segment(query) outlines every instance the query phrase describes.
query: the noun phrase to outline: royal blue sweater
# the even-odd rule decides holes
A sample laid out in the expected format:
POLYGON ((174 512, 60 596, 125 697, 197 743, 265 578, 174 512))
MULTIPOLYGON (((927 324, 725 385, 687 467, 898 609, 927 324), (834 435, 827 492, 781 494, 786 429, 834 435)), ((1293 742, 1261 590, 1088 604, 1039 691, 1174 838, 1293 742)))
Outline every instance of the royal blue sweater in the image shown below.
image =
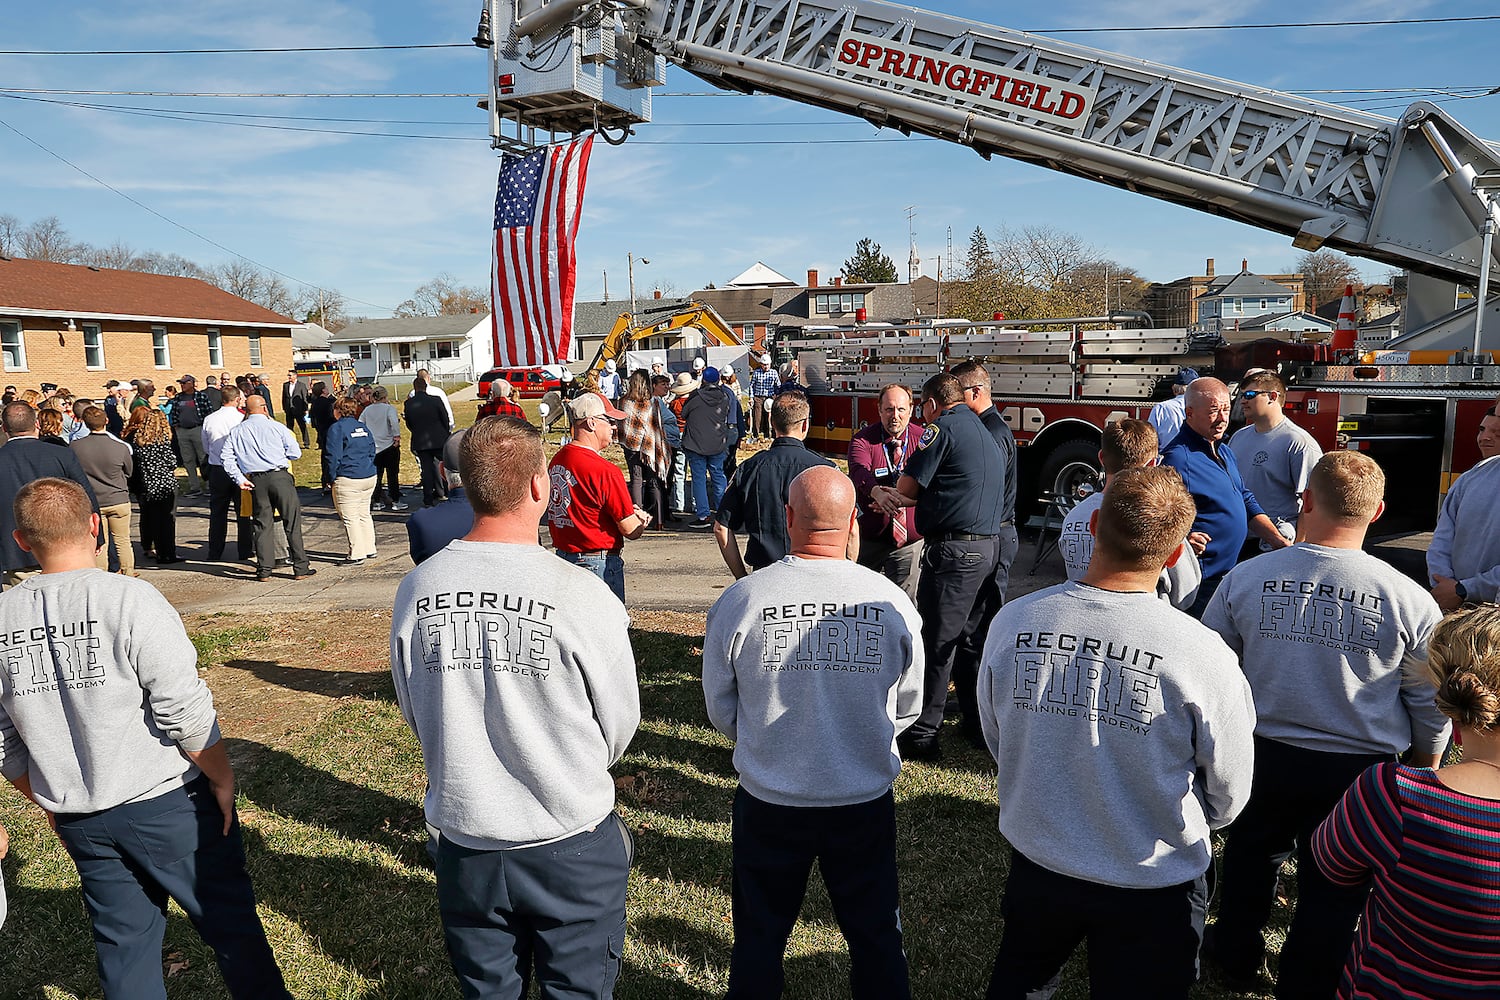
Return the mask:
POLYGON ((1249 519, 1265 513, 1254 495, 1245 487, 1232 452, 1222 441, 1215 447, 1202 436, 1185 424, 1162 454, 1161 463, 1178 471, 1195 502, 1197 511, 1191 530, 1208 534, 1210 541, 1200 560, 1203 577, 1206 581, 1233 568, 1247 537, 1249 519))

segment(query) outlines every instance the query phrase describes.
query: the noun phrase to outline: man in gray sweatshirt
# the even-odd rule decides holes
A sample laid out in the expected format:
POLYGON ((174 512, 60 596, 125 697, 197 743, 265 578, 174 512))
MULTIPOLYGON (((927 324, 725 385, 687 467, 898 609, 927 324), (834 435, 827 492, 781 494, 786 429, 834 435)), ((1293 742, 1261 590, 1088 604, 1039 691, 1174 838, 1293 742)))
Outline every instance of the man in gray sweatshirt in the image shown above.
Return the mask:
POLYGON ((391 631, 391 663, 399 707, 421 744, 428 780, 424 816, 438 834, 434 852, 439 904, 448 948, 464 997, 524 996, 533 976, 547 984, 547 995, 600 1000, 611 997, 624 941, 626 884, 632 852, 629 834, 614 812, 614 785, 608 768, 620 759, 640 723, 639 699, 625 608, 598 576, 558 558, 538 544, 538 527, 551 493, 539 429, 515 417, 489 416, 469 428, 460 445, 461 475, 474 516, 472 529, 406 575, 397 592, 391 631))
POLYGON ((895 740, 920 714, 923 665, 920 618, 906 593, 879 573, 844 559, 856 516, 854 484, 834 467, 813 467, 792 480, 786 510, 791 554, 727 588, 708 614, 702 683, 710 722, 736 743, 733 759, 740 781, 733 808, 733 944, 728 998, 773 1000, 783 994, 783 953, 798 915, 812 865, 816 859, 850 952, 853 998, 910 998, 900 924, 893 783, 902 765, 895 740))
MULTIPOLYGON (((1500 459, 1486 457, 1456 479, 1443 500, 1426 559, 1433 596, 1444 612, 1456 610, 1466 602, 1500 602, 1500 505, 1494 501, 1500 488, 1500 459)), ((1488 412, 1481 422, 1479 446, 1481 455, 1485 455, 1494 420, 1494 415, 1488 412)))
POLYGON ((1233 654, 1216 634, 1156 597, 1156 582, 1165 563, 1179 550, 1195 515, 1193 502, 1175 469, 1151 468, 1120 473, 1107 486, 1096 520, 1094 554, 1084 579, 1041 591, 1004 605, 992 623, 979 675, 980 718, 987 744, 998 763, 999 830, 1015 849, 1001 910, 1006 924, 988 991, 990 999, 1046 996, 1079 940, 1087 940, 1091 996, 1099 998, 1186 998, 1193 983, 1207 904, 1206 873, 1211 862, 1210 832, 1229 823, 1247 801, 1252 770, 1254 713, 1250 692, 1233 654))
POLYGON ((1203 617, 1239 655, 1254 696, 1256 712, 1254 785, 1248 807, 1228 832, 1224 848, 1218 917, 1209 933, 1207 952, 1231 979, 1252 986, 1260 975, 1266 947, 1261 933, 1272 912, 1280 866, 1296 850, 1298 890, 1296 912, 1281 952, 1277 997, 1333 997, 1367 894, 1366 887, 1342 887, 1326 879, 1312 857, 1311 836, 1364 769, 1411 749, 1413 766, 1436 767, 1449 735, 1449 721, 1436 709, 1434 685, 1403 666, 1425 659, 1428 638, 1442 616, 1436 603, 1420 585, 1361 549, 1368 526, 1382 512, 1385 478, 1377 463, 1361 452, 1339 451, 1324 456, 1312 467, 1298 525, 1304 540, 1286 549, 1263 554, 1231 570, 1203 617))
POLYGON ((0 595, 0 743, 0 774, 46 812, 77 868, 93 927, 99 977, 105 998, 163 997, 161 954, 168 896, 179 903, 214 953, 230 994, 238 1000, 289 998, 258 917, 234 805, 234 776, 220 737, 212 696, 196 669, 196 653, 175 611, 155 589, 142 581, 98 571, 94 558, 99 517, 83 489, 71 481, 45 477, 22 488, 14 503, 18 541, 37 557, 42 572, 0 595))

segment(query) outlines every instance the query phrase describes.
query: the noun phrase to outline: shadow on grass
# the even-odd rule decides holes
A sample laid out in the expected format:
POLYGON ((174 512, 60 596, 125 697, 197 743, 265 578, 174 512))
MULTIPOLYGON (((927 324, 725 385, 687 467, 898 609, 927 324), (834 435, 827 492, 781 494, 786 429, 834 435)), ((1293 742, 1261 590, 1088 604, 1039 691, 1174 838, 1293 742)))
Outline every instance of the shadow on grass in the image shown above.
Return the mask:
POLYGON ((344 697, 351 696, 395 703, 395 694, 392 678, 388 669, 367 671, 330 669, 313 666, 292 666, 273 661, 245 659, 233 659, 225 662, 225 666, 250 672, 266 683, 289 689, 331 697, 344 697))
POLYGON ((386 849, 407 865, 431 867, 426 850, 427 835, 421 805, 344 779, 309 765, 289 753, 246 740, 228 739, 225 746, 236 765, 239 791, 254 805, 307 825, 327 829, 351 841, 363 841, 386 849))

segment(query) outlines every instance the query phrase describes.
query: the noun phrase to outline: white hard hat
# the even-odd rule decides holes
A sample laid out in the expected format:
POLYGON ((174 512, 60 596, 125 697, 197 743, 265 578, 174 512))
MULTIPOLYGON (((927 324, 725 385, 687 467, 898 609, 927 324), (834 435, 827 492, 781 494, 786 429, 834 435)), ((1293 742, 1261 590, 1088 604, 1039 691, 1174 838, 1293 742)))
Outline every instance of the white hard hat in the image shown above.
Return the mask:
POLYGON ((605 366, 606 371, 612 373, 616 370, 616 362, 612 359, 606 361, 605 366))
POLYGON ((764 353, 760 355, 759 360, 761 364, 768 366, 773 362, 769 353, 764 353))
POLYGON ((734 370, 732 366, 726 365, 721 370, 721 377, 725 378, 734 377, 734 370))
POLYGON ((694 371, 702 371, 706 366, 706 361, 701 357, 696 357, 693 359, 692 366, 694 371))
POLYGON ((560 377, 560 381, 565 382, 569 382, 573 380, 574 376, 571 370, 565 368, 561 373, 560 377))

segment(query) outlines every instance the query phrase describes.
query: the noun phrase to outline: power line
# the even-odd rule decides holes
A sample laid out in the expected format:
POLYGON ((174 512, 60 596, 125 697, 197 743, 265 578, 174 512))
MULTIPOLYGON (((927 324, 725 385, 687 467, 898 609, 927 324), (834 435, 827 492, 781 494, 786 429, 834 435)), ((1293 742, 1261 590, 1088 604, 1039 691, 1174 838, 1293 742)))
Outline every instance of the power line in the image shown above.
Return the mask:
POLYGON ((1500 15, 1476 15, 1469 16, 1341 21, 1286 22, 1212 25, 1168 25, 1121 27, 1047 28, 1022 29, 1029 33, 1040 34, 1119 33, 1249 30, 1300 28, 1337 28, 1500 21, 1500 15))
MULTIPOLYGON (((449 98, 478 99, 488 97, 486 93, 466 92, 380 93, 278 92, 197 92, 0 87, 0 93, 72 96, 147 97, 225 99, 440 99, 449 98)), ((1431 85, 1395 88, 1288 89, 1280 92, 1296 95, 1379 94, 1395 94, 1421 92, 1452 93, 1463 91, 1492 91, 1495 85, 1456 86, 1431 85)), ((653 99, 670 98, 765 98, 773 95, 714 91, 710 92, 661 92, 653 94, 653 99)))
POLYGON ((92 90, 0 87, 0 93, 54 95, 97 96, 127 96, 191 98, 311 99, 316 98, 382 99, 471 98, 476 99, 489 96, 485 93, 331 93, 326 92, 304 93, 282 92, 189 92, 92 90))
MULTIPOLYGON (((174 227, 232 256, 249 262, 265 270, 303 286, 314 288, 326 287, 318 283, 303 280, 237 252, 218 242, 168 217, 112 185, 34 139, 0 117, 0 125, 48 155, 152 215, 174 227)), ((349 300, 385 311, 394 312, 392 308, 347 296, 349 300)))
POLYGON ((324 46, 223 48, 102 50, 0 50, 0 55, 19 56, 119 56, 152 55, 251 54, 284 53, 396 51, 407 50, 425 50, 459 48, 473 48, 473 42, 457 43, 324 46))

